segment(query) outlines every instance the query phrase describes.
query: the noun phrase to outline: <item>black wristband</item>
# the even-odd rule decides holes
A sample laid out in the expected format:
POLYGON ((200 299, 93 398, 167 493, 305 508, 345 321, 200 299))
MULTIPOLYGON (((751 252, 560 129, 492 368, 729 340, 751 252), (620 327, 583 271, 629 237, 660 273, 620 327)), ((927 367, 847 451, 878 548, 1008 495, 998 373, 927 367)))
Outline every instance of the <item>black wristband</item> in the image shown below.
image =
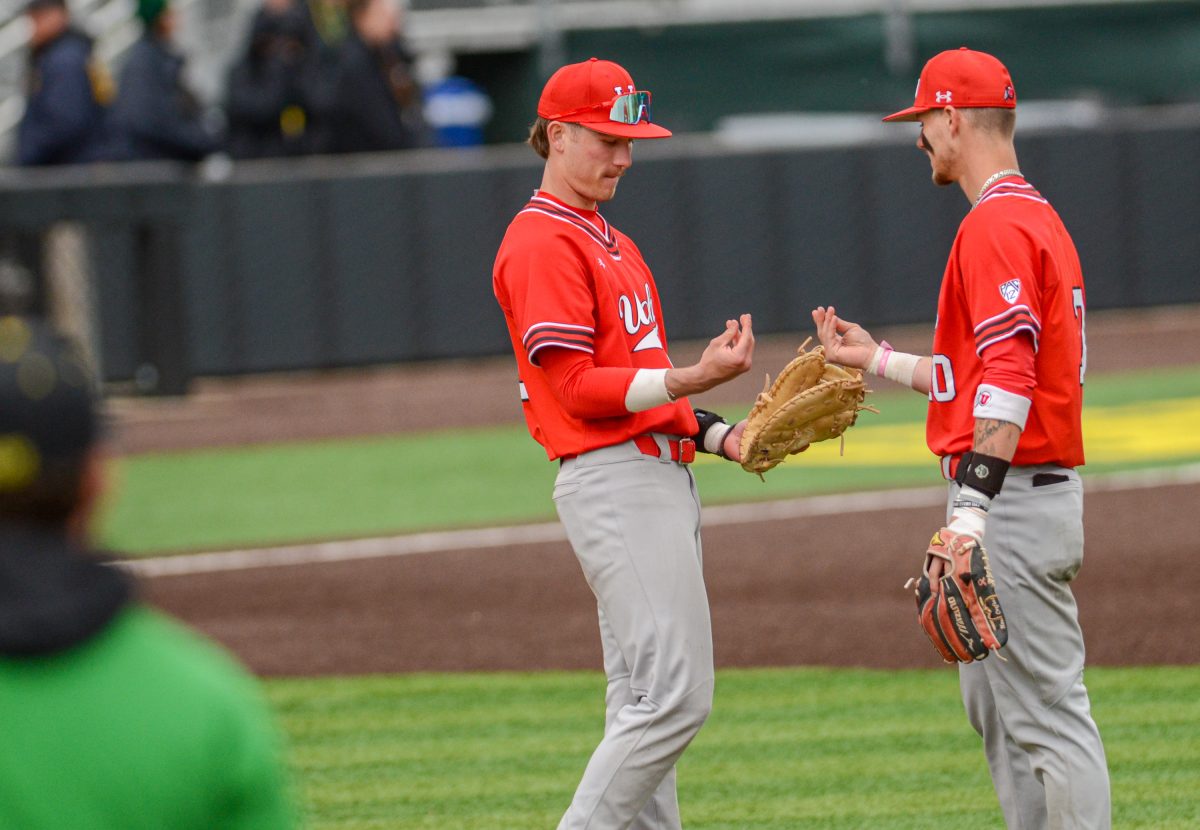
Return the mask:
POLYGON ((972 487, 990 498, 995 498, 1001 490, 1005 476, 1010 466, 1010 462, 994 456, 968 451, 960 458, 954 480, 961 485, 972 487))
MULTIPOLYGON (((724 418, 715 413, 700 409, 692 409, 699 426, 698 432, 692 436, 698 451, 708 452, 705 446, 705 436, 712 427, 718 424, 727 424, 724 418)), ((721 457, 726 457, 723 449, 717 454, 721 457)))

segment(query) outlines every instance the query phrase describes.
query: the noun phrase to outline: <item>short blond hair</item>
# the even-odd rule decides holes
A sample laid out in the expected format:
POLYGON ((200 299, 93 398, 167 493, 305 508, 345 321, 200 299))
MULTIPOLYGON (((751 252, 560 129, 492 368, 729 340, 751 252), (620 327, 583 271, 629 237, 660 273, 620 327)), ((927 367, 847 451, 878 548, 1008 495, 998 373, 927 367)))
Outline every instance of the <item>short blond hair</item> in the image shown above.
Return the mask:
POLYGON ((979 108, 960 108, 960 112, 965 113, 974 127, 982 131, 992 133, 1004 138, 1012 139, 1015 129, 1016 113, 1014 108, 986 107, 979 108))

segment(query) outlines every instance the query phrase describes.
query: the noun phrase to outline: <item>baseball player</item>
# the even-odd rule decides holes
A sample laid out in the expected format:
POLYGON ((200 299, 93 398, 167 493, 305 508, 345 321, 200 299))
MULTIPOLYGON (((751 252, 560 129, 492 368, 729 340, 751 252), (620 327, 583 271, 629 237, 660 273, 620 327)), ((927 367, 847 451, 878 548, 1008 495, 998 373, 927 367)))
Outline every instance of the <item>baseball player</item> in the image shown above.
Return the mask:
MULTIPOLYGON (((936 185, 958 184, 972 204, 954 241, 940 290, 932 358, 905 354, 875 342, 864 329, 837 316, 834 308, 816 308, 812 315, 830 358, 899 382, 929 396, 927 440, 949 482, 948 520, 939 537, 964 534, 982 542, 988 551, 1009 631, 1004 657, 961 665, 960 686, 969 721, 982 737, 993 783, 1009 828, 1110 828, 1109 782, 1104 751, 1083 682, 1084 644, 1069 583, 1081 567, 1083 547, 1081 482, 1075 468, 1085 462, 1081 430, 1082 387, 1086 365, 1084 281, 1075 247, 1056 211, 1019 170, 1013 142, 1016 96, 1009 72, 994 56, 962 48, 933 56, 921 73, 914 105, 883 120, 920 122, 917 146, 928 156, 936 185)), ((944 568, 934 539, 925 567, 934 581, 944 568)))
POLYGON ((556 508, 597 602, 607 687, 605 732, 559 825, 560 830, 677 830, 682 827, 676 798, 674 765, 710 713, 714 679, 710 619, 701 566, 700 507, 689 463, 698 449, 737 460, 744 422, 732 427, 715 415, 691 408, 686 396, 710 389, 750 369, 754 341, 749 314, 730 320, 693 366, 674 368, 669 358, 661 305, 653 277, 635 244, 597 213, 598 203, 611 199, 632 162, 633 140, 670 137, 671 133, 651 120, 651 93, 638 89, 627 71, 613 62, 594 59, 560 68, 545 85, 528 142, 546 162, 541 186, 508 227, 494 266, 494 292, 504 314, 516 356, 523 409, 531 435, 560 466, 553 493, 556 508))

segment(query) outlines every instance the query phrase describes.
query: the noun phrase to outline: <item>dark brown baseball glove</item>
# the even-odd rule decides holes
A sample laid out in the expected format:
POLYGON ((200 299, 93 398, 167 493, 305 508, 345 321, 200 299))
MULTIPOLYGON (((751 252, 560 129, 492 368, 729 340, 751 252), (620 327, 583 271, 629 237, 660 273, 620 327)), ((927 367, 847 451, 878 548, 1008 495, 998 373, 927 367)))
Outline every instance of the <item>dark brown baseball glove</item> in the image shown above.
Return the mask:
POLYGON ((1005 645, 1008 638, 1006 622, 995 588, 995 583, 986 552, 973 536, 953 533, 944 528, 934 534, 926 555, 941 558, 947 563, 940 579, 932 584, 927 573, 918 580, 909 580, 908 587, 917 582, 915 591, 919 623, 943 659, 950 663, 982 660, 1005 645))

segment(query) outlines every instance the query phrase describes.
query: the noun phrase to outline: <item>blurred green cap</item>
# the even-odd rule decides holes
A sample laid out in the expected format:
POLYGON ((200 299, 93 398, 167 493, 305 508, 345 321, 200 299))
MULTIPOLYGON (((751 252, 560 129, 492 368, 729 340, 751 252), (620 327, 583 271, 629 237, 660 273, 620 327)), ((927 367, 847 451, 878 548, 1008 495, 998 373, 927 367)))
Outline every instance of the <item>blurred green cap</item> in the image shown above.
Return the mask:
POLYGON ((146 26, 152 26, 167 8, 169 4, 169 0, 137 0, 136 15, 143 21, 146 26))

